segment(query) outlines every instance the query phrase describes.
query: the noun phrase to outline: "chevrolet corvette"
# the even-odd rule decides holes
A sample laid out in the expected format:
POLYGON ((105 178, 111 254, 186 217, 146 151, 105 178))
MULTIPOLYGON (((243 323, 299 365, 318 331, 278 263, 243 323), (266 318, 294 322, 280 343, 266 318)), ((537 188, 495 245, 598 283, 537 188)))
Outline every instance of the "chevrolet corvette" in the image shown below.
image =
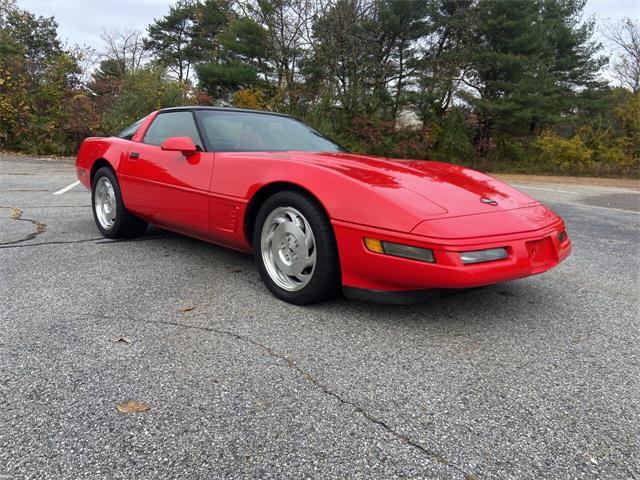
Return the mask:
POLYGON ((431 161, 399 160, 351 153, 292 117, 275 113, 212 107, 177 107, 151 113, 114 137, 84 139, 77 156, 76 169, 79 180, 91 191, 93 214, 98 230, 109 239, 140 236, 150 224, 254 255, 257 268, 268 289, 278 298, 300 305, 326 300, 341 293, 348 297, 384 303, 410 303, 433 297, 435 293, 479 287, 545 272, 569 256, 571 244, 562 219, 537 201, 506 184, 480 172, 452 164, 431 161))

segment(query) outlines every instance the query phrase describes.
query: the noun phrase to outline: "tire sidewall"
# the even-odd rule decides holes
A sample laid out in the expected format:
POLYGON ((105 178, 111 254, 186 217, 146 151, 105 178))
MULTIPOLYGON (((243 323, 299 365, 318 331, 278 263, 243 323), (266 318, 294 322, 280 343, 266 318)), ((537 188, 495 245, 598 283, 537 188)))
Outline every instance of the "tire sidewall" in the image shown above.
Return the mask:
POLYGON ((122 200, 120 188, 116 175, 110 168, 103 167, 98 170, 94 176, 92 183, 91 200, 92 198, 92 211, 96 225, 101 234, 108 238, 119 238, 119 233, 125 212, 122 200), (97 216, 95 202, 96 186, 101 177, 106 177, 111 183, 114 189, 116 204, 116 218, 113 225, 107 229, 102 226, 97 216))
POLYGON ((254 254, 257 267, 262 278, 268 289, 277 297, 290 303, 299 304, 313 303, 335 295, 339 290, 340 284, 339 277, 335 275, 336 267, 329 259, 337 259, 336 244, 332 229, 328 219, 319 205, 306 195, 292 191, 283 191, 275 194, 267 199, 257 214, 253 235, 254 254), (306 286, 296 291, 288 291, 277 285, 270 276, 264 264, 261 248, 261 236, 265 221, 271 212, 278 207, 292 207, 299 211, 307 220, 313 232, 316 251, 316 264, 312 278, 306 286))

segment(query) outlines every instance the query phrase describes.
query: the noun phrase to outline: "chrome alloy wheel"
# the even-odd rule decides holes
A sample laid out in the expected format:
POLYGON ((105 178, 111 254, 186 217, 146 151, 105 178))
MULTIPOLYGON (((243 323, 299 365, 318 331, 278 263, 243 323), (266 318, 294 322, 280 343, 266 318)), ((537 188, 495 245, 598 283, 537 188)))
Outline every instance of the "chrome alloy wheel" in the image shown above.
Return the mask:
POLYGON ((108 178, 103 176, 98 181, 95 188, 94 205, 96 215, 100 224, 104 229, 108 230, 112 228, 116 219, 116 201, 115 192, 112 183, 108 178))
POLYGON ((261 234, 261 253, 264 265, 271 279, 280 287, 288 291, 298 291, 306 286, 312 278, 316 264, 316 250, 315 239, 312 229, 305 217, 297 209, 290 207, 278 207, 271 212, 265 220, 261 234))

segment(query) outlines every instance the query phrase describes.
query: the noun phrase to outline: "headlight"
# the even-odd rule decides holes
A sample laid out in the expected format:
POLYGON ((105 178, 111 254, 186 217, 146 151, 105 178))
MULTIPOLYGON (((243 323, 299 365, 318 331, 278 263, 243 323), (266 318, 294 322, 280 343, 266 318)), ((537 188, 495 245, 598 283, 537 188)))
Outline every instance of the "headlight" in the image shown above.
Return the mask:
POLYGON ((504 259, 508 257, 507 249, 503 248, 494 248, 496 249, 491 249, 474 251, 460 252, 460 258, 464 264, 471 264, 491 261, 504 259))
POLYGON ((366 238, 364 240, 366 248, 370 251, 383 254, 425 262, 435 263, 435 259, 432 250, 401 244, 377 240, 378 239, 366 238))

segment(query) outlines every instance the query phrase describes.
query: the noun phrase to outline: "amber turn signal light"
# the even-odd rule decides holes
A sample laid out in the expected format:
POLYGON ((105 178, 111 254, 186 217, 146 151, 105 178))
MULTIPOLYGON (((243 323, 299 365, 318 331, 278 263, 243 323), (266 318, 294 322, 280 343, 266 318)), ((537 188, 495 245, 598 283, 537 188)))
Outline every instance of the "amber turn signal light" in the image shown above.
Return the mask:
POLYGON ((367 249, 373 252, 378 253, 414 260, 434 263, 435 259, 432 250, 413 246, 383 241, 371 238, 364 238, 364 242, 367 249))
POLYGON ((383 254, 384 250, 382 246, 382 242, 380 240, 369 238, 365 238, 364 240, 366 248, 370 251, 383 254))

